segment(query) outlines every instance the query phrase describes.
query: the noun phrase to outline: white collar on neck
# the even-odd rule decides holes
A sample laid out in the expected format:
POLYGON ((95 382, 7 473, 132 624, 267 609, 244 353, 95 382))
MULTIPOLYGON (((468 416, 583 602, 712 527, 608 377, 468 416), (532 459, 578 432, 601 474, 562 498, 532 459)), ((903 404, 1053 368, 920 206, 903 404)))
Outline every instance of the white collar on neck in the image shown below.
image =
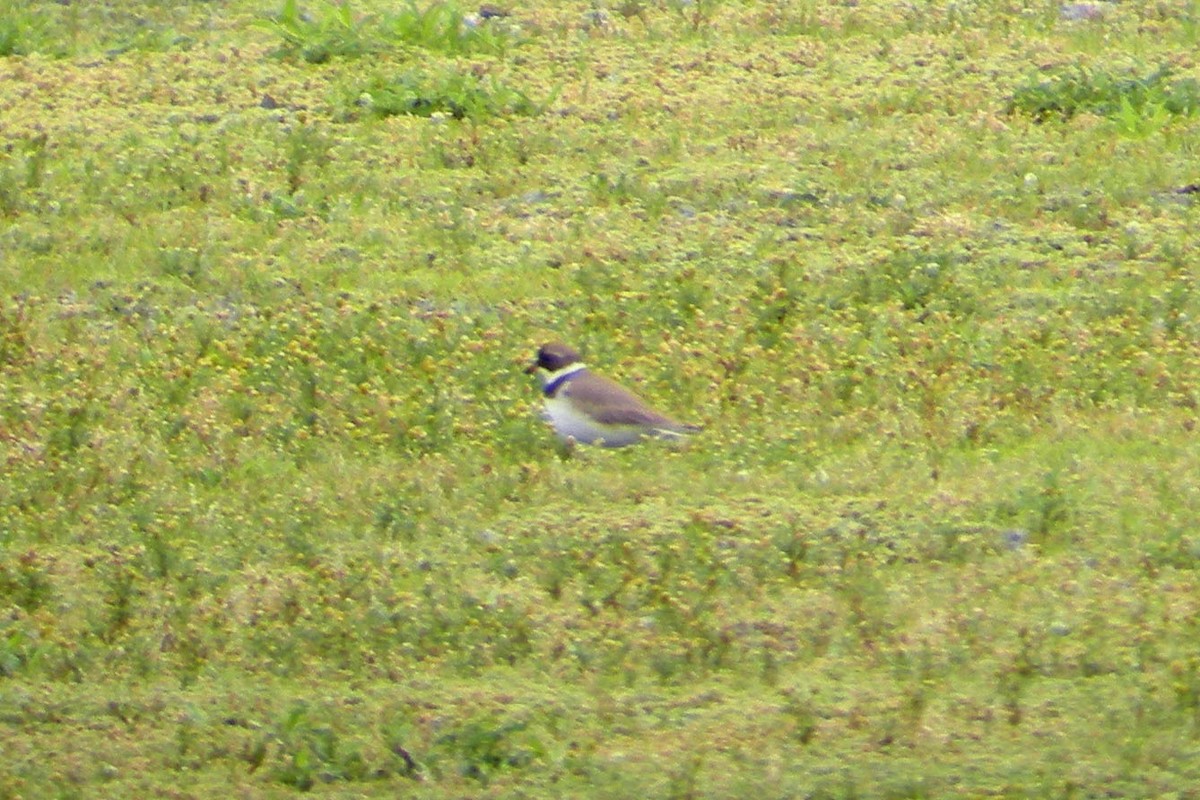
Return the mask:
POLYGON ((552 372, 541 370, 540 375, 543 391, 546 395, 551 395, 565 382, 571 377, 580 372, 586 370, 586 365, 581 362, 577 362, 552 372))

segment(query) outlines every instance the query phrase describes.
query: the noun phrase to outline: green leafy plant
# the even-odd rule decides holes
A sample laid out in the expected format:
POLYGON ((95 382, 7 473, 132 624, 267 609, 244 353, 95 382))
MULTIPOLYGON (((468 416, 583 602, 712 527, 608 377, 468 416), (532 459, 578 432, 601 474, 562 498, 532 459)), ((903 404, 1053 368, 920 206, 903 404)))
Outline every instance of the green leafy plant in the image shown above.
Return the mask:
POLYGON ((28 611, 33 611, 44 605, 52 596, 52 586, 46 571, 44 560, 37 551, 31 550, 0 564, 0 599, 28 611))
POLYGON ((16 3, 6 2, 0 9, 0 57, 27 54, 33 47, 33 40, 37 34, 39 22, 27 8, 18 10, 16 3))
POLYGON ((7 677, 15 675, 28 662, 28 655, 31 648, 30 637, 24 626, 11 622, 5 621, 0 624, 0 677, 7 677))
POLYGON ((468 17, 457 4, 450 2, 433 2, 423 9, 413 0, 409 0, 406 7, 384 18, 382 27, 393 40, 435 51, 456 54, 476 52, 503 53, 508 44, 509 38, 502 28, 496 25, 488 24, 474 16, 468 17))
POLYGON ((471 720, 440 736, 435 740, 434 745, 441 757, 451 759, 460 775, 487 785, 498 772, 525 769, 544 756, 544 748, 538 737, 530 729, 530 721, 522 719, 505 719, 492 715, 485 715, 471 720))
POLYGON ((278 782, 304 790, 310 790, 317 782, 350 781, 362 780, 370 774, 361 752, 357 748, 347 745, 342 737, 305 701, 293 704, 263 742, 274 745, 279 761, 274 767, 273 776, 278 782))
POLYGON ((312 13, 302 10, 298 0, 285 0, 280 12, 265 23, 283 39, 282 53, 296 55, 310 63, 323 63, 334 57, 356 57, 375 51, 380 46, 372 31, 373 16, 356 16, 350 4, 323 0, 312 13))
POLYGON ((300 5, 299 0, 285 0, 280 12, 263 23, 284 41, 279 52, 288 56, 297 56, 310 63, 324 63, 333 58, 354 58, 404 47, 414 47, 443 53, 462 54, 477 52, 503 54, 513 38, 509 29, 466 14, 457 4, 450 2, 433 2, 423 8, 412 0, 398 10, 378 13, 356 13, 351 3, 332 0, 319 0, 310 11, 300 5))
POLYGON ((1147 101, 1139 107, 1127 96, 1122 96, 1119 109, 1111 115, 1117 130, 1123 135, 1130 138, 1143 138, 1164 128, 1173 115, 1165 103, 1147 101))
POLYGON ((27 3, 16 0, 0 0, 0 57, 24 56, 36 53, 61 58, 77 54, 102 52, 110 60, 130 51, 159 52, 190 46, 195 40, 193 28, 180 29, 177 24, 181 16, 172 4, 159 4, 137 0, 112 8, 104 3, 75 4, 71 3, 27 3))
POLYGON ((104 572, 105 591, 103 617, 97 621, 95 630, 100 639, 110 643, 121 637, 135 621, 137 614, 137 601, 144 595, 134 555, 111 546, 108 558, 101 561, 97 568, 104 572))
POLYGON ((428 117, 442 115, 456 119, 480 120, 492 117, 519 116, 536 116, 542 114, 557 96, 557 89, 542 101, 535 101, 523 92, 493 77, 485 78, 452 70, 431 73, 413 70, 388 78, 377 77, 366 86, 357 99, 378 116, 408 115, 428 117))
POLYGON ((1009 113, 1023 113, 1040 122, 1056 118, 1069 119, 1079 113, 1086 112, 1117 119, 1121 130, 1141 133, 1147 125, 1146 117, 1158 123, 1172 116, 1190 117, 1200 111, 1200 81, 1190 77, 1171 81, 1172 69, 1168 66, 1162 66, 1142 77, 1116 74, 1103 70, 1077 66, 1059 71, 1048 78, 1032 80, 1015 91, 1009 101, 1009 113))

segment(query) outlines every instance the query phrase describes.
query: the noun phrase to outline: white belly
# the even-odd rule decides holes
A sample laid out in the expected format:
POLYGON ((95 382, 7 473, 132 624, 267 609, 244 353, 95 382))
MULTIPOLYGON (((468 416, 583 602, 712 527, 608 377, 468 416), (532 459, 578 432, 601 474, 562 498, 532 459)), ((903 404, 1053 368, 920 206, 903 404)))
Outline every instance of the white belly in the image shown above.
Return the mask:
POLYGON ((604 426, 596 423, 588 417, 578 412, 566 399, 559 397, 546 399, 544 416, 552 425, 560 439, 567 441, 573 440, 580 443, 591 444, 601 441, 604 447, 620 447, 635 443, 642 438, 644 430, 633 426, 604 426))

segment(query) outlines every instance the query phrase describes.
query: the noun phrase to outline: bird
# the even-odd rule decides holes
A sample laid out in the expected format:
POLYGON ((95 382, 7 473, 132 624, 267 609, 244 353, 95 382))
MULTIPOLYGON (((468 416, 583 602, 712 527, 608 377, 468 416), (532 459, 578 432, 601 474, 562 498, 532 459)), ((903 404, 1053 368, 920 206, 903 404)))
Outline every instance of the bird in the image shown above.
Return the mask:
POLYGON ((526 374, 538 374, 545 399, 544 416, 564 443, 598 444, 610 448, 622 447, 636 443, 647 437, 679 440, 700 430, 699 426, 680 423, 650 408, 643 400, 613 381, 591 372, 582 361, 578 352, 569 346, 559 342, 543 344, 538 350, 536 360, 527 367, 526 374))

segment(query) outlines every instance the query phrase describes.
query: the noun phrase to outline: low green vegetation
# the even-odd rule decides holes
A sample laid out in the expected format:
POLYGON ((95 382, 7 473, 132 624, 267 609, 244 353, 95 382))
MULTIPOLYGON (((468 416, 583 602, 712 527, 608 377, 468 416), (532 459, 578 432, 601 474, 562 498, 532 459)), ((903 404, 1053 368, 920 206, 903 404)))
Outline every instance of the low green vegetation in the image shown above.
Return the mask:
POLYGON ((1105 71, 1092 71, 1076 66, 1048 79, 1038 79, 1014 92, 1010 107, 1014 111, 1029 114, 1041 122, 1056 116, 1066 120, 1084 111, 1117 119, 1127 126, 1129 121, 1149 117, 1158 118, 1157 130, 1172 116, 1192 116, 1200 112, 1200 81, 1193 77, 1171 80, 1169 67, 1163 66, 1143 77, 1117 77, 1105 71))
POLYGON ((55 57, 83 56, 115 58, 130 52, 158 52, 189 49, 211 30, 206 15, 196 13, 202 3, 107 3, 25 2, 21 0, 0 0, 0 57, 39 55, 55 57))
POLYGON ((502 54, 520 28, 508 28, 501 23, 486 25, 478 14, 469 17, 453 2, 437 2, 421 7, 413 0, 399 6, 398 10, 364 11, 351 4, 322 0, 302 6, 298 0, 284 0, 281 12, 265 20, 267 26, 282 39, 280 54, 298 56, 309 63, 323 63, 334 57, 355 58, 375 55, 407 48, 417 48, 450 54, 491 53, 502 54))
POLYGON ((507 7, 372 2, 10 3, 0 10, 0 797, 592 797, 633 798, 1189 797, 1200 783, 1200 446, 1200 294, 1197 287, 1197 4, 928 3, 554 2, 507 7), (539 390, 522 369, 543 341, 570 341, 592 364, 703 431, 684 446, 564 450, 538 418, 539 390))
POLYGON ((434 75, 409 71, 388 79, 376 77, 360 93, 354 104, 380 116, 409 115, 425 117, 450 117, 457 119, 481 120, 490 117, 521 116, 535 116, 545 112, 554 99, 554 93, 544 102, 535 102, 521 91, 501 83, 494 78, 486 82, 476 76, 452 71, 434 75))

